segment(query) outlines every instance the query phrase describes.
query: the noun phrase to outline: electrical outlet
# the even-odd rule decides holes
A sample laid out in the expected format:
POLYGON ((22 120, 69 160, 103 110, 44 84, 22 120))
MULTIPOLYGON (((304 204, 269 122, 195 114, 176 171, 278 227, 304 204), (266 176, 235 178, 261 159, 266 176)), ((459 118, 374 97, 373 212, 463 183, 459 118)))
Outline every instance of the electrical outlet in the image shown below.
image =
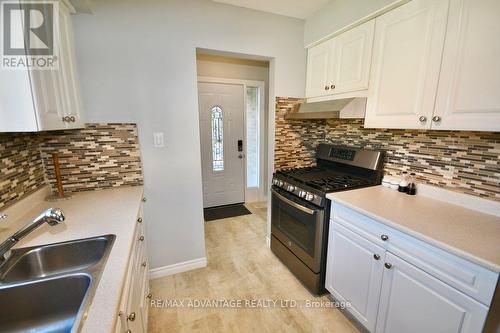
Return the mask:
POLYGON ((162 132, 155 132, 154 134, 153 132, 154 142, 154 147, 157 148, 161 148, 165 146, 164 143, 164 133, 162 132))

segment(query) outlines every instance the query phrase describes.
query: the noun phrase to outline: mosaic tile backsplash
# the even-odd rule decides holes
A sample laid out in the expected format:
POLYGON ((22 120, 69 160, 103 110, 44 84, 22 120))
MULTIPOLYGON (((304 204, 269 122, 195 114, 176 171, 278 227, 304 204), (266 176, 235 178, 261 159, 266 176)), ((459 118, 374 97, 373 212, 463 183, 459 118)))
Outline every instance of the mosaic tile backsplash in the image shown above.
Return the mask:
POLYGON ((55 179, 51 153, 59 152, 62 179, 65 192, 68 193, 121 186, 124 185, 131 186, 143 184, 142 170, 136 124, 87 124, 84 129, 36 133, 0 134, 0 208, 10 205, 48 183, 55 192, 55 179))
POLYGON ((54 192, 56 188, 54 168, 51 153, 59 152, 62 182, 66 193, 123 186, 143 185, 143 178, 136 124, 87 124, 84 129, 49 132, 43 135, 43 140, 41 146, 41 155, 43 159, 46 172, 46 179, 54 192))
POLYGON ((450 190, 473 195, 500 202, 500 132, 443 131, 421 130, 363 129, 363 119, 337 119, 308 121, 284 120, 284 114, 292 111, 300 100, 285 98, 277 98, 276 107, 276 128, 275 169, 314 165, 314 153, 316 145, 321 142, 386 150, 385 174, 396 175, 403 171, 415 172, 419 182, 442 187, 450 190))
POLYGON ((22 198, 36 190, 45 183, 44 168, 40 153, 40 137, 32 134, 0 134, 0 208, 1 208, 22 198))

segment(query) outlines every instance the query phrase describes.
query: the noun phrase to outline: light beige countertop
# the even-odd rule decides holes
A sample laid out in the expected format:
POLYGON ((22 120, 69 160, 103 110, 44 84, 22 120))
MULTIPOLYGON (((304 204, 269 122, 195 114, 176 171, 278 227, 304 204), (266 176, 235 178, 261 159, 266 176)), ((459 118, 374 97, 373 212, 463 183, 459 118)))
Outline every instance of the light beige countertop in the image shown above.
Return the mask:
POLYGON ((434 199, 421 195, 412 196, 381 186, 365 188, 329 194, 327 198, 359 212, 380 222, 470 261, 496 272, 500 272, 500 217, 465 208, 457 205, 434 199))
POLYGON ((51 227, 45 225, 39 228, 18 243, 16 247, 32 246, 110 234, 115 234, 116 238, 99 281, 96 291, 83 324, 81 332, 88 333, 100 333, 111 332, 117 319, 117 314, 128 263, 132 248, 134 231, 137 225, 136 220, 143 194, 143 186, 137 186, 78 193, 74 195, 70 200, 54 202, 43 201, 46 192, 42 190, 16 204, 4 212, 10 216, 5 220, 0 221, 0 242, 5 239, 48 208, 52 207, 61 208, 65 213, 66 221, 59 225, 51 227))

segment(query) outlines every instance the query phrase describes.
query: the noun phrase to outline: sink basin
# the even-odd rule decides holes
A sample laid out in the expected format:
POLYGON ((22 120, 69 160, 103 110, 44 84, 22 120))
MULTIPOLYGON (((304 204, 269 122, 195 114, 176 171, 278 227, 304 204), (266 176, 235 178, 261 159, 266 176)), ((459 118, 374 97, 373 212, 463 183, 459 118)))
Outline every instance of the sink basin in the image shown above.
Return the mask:
POLYGON ((41 246, 18 249, 13 250, 9 259, 0 266, 0 283, 9 283, 30 280, 67 272, 82 270, 97 264, 105 255, 115 239, 115 235, 106 235, 97 237, 41 246))
POLYGON ((21 284, 0 286, 0 332, 6 333, 17 332, 32 332, 55 333, 70 332, 78 318, 81 307, 93 280, 91 275, 74 273, 70 275, 21 284))
POLYGON ((0 333, 24 332, 54 333, 77 332, 82 326, 85 313, 90 305, 105 264, 115 239, 115 234, 33 247, 21 248, 12 250, 7 260, 0 264, 0 333))

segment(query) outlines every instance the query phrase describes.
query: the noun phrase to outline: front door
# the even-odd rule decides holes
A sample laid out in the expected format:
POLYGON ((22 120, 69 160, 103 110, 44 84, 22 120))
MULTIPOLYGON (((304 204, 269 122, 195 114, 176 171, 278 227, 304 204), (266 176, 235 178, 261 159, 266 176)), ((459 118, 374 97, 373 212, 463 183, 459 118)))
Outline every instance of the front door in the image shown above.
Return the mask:
POLYGON ((244 85, 238 85, 198 82, 199 98, 200 128, 204 208, 244 202, 245 184, 244 141, 244 85))

